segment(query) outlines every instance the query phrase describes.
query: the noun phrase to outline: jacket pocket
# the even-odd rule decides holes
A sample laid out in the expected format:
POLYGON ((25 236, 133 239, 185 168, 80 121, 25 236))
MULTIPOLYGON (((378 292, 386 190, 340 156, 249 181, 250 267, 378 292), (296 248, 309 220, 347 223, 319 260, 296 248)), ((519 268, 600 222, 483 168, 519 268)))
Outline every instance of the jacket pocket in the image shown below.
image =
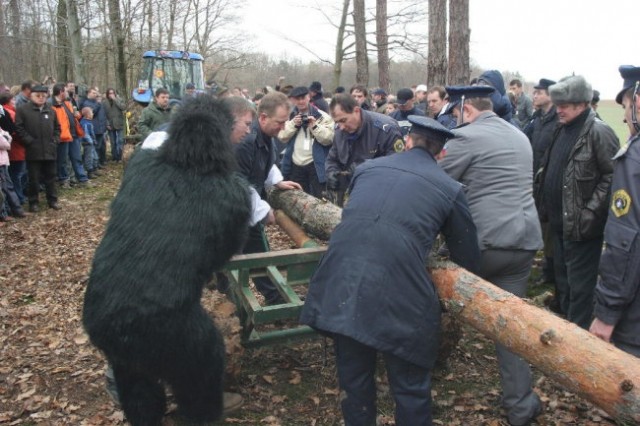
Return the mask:
POLYGON ((578 216, 578 220, 579 240, 589 240, 601 236, 604 228, 604 221, 598 218, 596 214, 592 210, 585 208, 580 208, 578 216))
POLYGON ((626 226, 616 221, 608 221, 605 233, 605 249, 600 262, 600 275, 605 282, 615 285, 621 285, 631 279, 636 278, 638 265, 634 262, 631 262, 633 254, 636 250, 638 231, 632 228, 626 226))

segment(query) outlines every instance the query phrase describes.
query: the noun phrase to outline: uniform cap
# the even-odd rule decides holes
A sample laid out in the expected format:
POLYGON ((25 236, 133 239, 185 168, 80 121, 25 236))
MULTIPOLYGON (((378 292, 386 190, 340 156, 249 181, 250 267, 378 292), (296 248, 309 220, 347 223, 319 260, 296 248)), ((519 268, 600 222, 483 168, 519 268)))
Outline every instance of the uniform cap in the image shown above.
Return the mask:
POLYGON ((548 90, 548 88, 552 85, 556 84, 556 81, 550 80, 551 79, 542 78, 541 80, 540 78, 538 85, 534 86, 534 89, 541 89, 548 90))
POLYGON ((310 84, 309 89, 311 91, 318 92, 322 92, 322 87, 320 82, 318 81, 314 81, 310 84))
POLYGON ((400 89, 397 93, 397 105, 405 105, 406 103, 414 98, 414 94, 412 90, 408 88, 402 88, 404 89, 400 89))
POLYGON ((629 65, 621 65, 619 69, 620 74, 623 79, 623 87, 616 97, 616 101, 618 104, 622 104, 622 99, 625 92, 629 89, 635 86, 640 80, 640 67, 629 65))
POLYGON ((289 98, 290 97, 294 97, 295 98, 307 95, 309 93, 309 89, 307 87, 303 86, 298 86, 294 88, 288 93, 289 98))
POLYGON ((454 105, 461 101, 462 97, 469 98, 488 98, 496 90, 490 86, 448 86, 445 88, 449 97, 449 102, 454 105))
POLYGON ((415 133, 423 136, 429 140, 439 142, 443 144, 449 139, 455 136, 454 133, 435 120, 429 117, 414 115, 409 115, 407 119, 412 124, 410 134, 415 133))

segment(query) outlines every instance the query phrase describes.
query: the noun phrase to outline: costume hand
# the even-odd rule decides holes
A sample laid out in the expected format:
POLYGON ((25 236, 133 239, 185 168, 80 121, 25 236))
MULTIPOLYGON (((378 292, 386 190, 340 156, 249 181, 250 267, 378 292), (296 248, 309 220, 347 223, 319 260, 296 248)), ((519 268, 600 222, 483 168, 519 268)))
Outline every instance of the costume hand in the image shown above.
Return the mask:
POLYGON ((275 187, 281 190, 286 190, 295 189, 302 190, 302 188, 300 184, 296 182, 292 181, 281 181, 275 185, 275 187))
POLYGON ((589 332, 601 339, 607 342, 610 342, 611 335, 615 326, 606 324, 597 318, 595 318, 592 323, 589 329, 589 332))

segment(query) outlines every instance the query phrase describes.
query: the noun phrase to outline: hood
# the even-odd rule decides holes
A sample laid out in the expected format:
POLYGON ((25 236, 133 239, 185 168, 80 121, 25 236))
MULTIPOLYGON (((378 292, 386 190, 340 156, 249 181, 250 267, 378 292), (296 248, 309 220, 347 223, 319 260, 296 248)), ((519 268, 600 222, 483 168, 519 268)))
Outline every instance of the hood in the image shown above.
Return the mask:
POLYGON ((507 121, 511 122, 513 114, 511 102, 506 94, 504 80, 501 73, 496 70, 489 70, 481 74, 478 79, 484 81, 484 84, 488 84, 496 89, 491 95, 491 100, 493 104, 493 111, 502 118, 507 121))
POLYGON ((483 80, 496 89, 501 95, 505 95, 506 91, 504 81, 502 75, 499 71, 495 70, 489 70, 481 74, 478 79, 483 80))

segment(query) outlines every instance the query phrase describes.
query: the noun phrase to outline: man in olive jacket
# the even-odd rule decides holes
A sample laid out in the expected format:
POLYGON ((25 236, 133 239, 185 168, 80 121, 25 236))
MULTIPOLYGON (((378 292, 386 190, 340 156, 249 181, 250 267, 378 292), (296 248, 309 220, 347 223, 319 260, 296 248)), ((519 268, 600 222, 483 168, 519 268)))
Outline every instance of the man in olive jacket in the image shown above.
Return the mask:
POLYGON ((16 124, 17 132, 26 150, 26 158, 28 171, 29 183, 27 192, 30 212, 35 212, 39 211, 38 202, 38 196, 41 179, 45 186, 47 202, 50 208, 59 209, 57 201, 56 180, 57 175, 56 160, 57 147, 60 135, 60 126, 56 118, 56 114, 46 102, 48 91, 46 86, 40 85, 32 88, 30 101, 20 106, 16 112, 16 124))
POLYGON ((543 166, 539 188, 541 192, 540 213, 542 218, 548 218, 554 240, 554 255, 555 275, 560 308, 569 321, 587 329, 591 322, 593 310, 593 300, 603 240, 603 233, 606 220, 613 172, 613 158, 619 147, 618 138, 609 126, 597 118, 595 113, 590 107, 592 96, 592 86, 581 76, 570 76, 549 87, 549 92, 556 109, 560 126, 556 129, 550 146, 542 162, 543 166))
POLYGON ((138 122, 137 129, 140 141, 144 141, 149 134, 155 130, 161 125, 169 122, 171 111, 169 105, 169 91, 163 88, 157 89, 153 100, 142 112, 138 122))

